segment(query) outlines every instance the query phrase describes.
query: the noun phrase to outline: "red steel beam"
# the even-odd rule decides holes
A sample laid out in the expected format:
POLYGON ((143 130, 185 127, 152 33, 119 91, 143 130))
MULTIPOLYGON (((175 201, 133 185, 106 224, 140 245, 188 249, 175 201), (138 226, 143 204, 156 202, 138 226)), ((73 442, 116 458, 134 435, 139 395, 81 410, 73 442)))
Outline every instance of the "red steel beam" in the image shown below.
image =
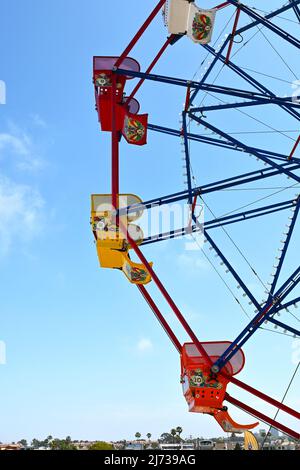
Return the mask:
POLYGON ((264 414, 256 410, 231 396, 227 394, 225 396, 225 400, 238 407, 262 421, 263 421, 267 423, 273 427, 276 428, 286 434, 298 440, 299 440, 300 436, 300 434, 284 425, 276 421, 264 414))
POLYGON ((219 10, 228 6, 232 4, 228 2, 224 2, 214 7, 215 10, 219 10))
POLYGON ((190 104, 191 89, 189 85, 187 88, 186 96, 185 105, 185 109, 184 107, 185 112, 189 112, 188 111, 190 104))
MULTIPOLYGON (((166 49, 173 39, 175 35, 172 35, 168 37, 168 38, 149 66, 145 73, 148 74, 150 73, 166 49)), ((145 77, 138 82, 136 86, 133 90, 128 98, 127 97, 126 103, 130 101, 135 95, 145 81, 145 77)))
POLYGON ((182 346, 167 322, 161 313, 159 309, 146 289, 143 285, 138 285, 137 287, 152 310, 158 320, 169 337, 177 350, 181 355, 182 350, 182 346))
POLYGON ((135 242, 129 234, 128 231, 120 220, 120 228, 126 237, 131 246, 141 261, 144 265, 163 296, 171 308, 181 324, 196 346, 198 350, 206 360, 208 364, 212 365, 213 363, 211 359, 204 348, 199 341, 196 335, 191 328, 171 297, 156 274, 151 266, 135 242))
MULTIPOLYGON (((112 199, 112 205, 117 211, 118 207, 119 181, 119 133, 116 127, 116 90, 117 92, 116 83, 116 77, 113 73, 112 78, 112 126, 111 149, 111 156, 112 154, 111 163, 111 177, 112 199)), ((118 223, 118 216, 117 218, 116 218, 118 223)))
POLYGON ((296 141, 294 146, 288 158, 288 160, 291 160, 300 142, 300 136, 299 134, 297 141, 296 141))
POLYGON ((281 410, 295 417, 296 418, 300 419, 300 413, 284 404, 274 399, 269 396, 245 383, 234 377, 228 375, 224 373, 220 372, 220 374, 227 378, 231 381, 230 382, 243 389, 256 396, 264 401, 281 410))
POLYGON ((188 227, 190 230, 192 226, 193 217, 195 210, 197 201, 197 197, 199 196, 195 195, 193 201, 191 211, 191 216, 189 220, 188 227))
POLYGON ((129 53, 133 48, 138 41, 161 9, 166 2, 166 0, 160 0, 159 2, 147 19, 144 23, 130 42, 115 64, 115 68, 118 68, 124 59, 129 53))
POLYGON ((236 13, 235 19, 231 36, 226 57, 225 62, 227 65, 229 62, 231 53, 233 45, 234 38, 237 28, 240 15, 241 11, 239 7, 238 6, 236 13))

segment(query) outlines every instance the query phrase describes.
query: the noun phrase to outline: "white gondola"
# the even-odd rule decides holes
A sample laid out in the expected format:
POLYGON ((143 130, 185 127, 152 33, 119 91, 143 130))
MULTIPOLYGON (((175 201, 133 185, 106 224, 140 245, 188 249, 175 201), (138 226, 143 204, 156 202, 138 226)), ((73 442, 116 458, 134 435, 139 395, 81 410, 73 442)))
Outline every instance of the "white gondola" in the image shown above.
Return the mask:
POLYGON ((215 20, 216 10, 212 9, 206 10, 198 7, 195 3, 188 0, 168 0, 165 6, 164 12, 165 22, 166 25, 170 34, 177 34, 182 35, 186 34, 190 38, 196 43, 203 44, 208 44, 211 40, 215 20))
POLYGON ((186 34, 187 30, 187 25, 189 12, 189 8, 190 4, 188 0, 167 0, 165 8, 165 21, 168 28, 169 34, 186 34))

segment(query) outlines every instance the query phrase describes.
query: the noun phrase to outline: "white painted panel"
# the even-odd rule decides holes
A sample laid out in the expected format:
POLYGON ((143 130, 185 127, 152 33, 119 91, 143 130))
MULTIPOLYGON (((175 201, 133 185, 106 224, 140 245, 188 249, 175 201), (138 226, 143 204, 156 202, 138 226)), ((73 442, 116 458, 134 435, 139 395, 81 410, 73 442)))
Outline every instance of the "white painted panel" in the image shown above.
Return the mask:
POLYGON ((167 16, 168 29, 169 33, 174 34, 185 34, 187 30, 187 27, 190 3, 186 0, 169 0, 167 16))
POLYGON ((195 43, 206 44, 210 42, 212 36, 215 19, 216 10, 212 9, 208 10, 204 10, 198 7, 192 2, 189 6, 189 10, 187 30, 187 34, 195 43))

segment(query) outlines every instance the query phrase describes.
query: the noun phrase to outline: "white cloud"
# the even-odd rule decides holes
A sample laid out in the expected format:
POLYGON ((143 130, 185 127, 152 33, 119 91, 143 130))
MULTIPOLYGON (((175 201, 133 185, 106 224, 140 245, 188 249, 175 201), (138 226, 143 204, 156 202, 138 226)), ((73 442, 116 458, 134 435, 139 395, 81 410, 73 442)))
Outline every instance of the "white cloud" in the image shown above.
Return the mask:
POLYGON ((40 169, 44 164, 43 160, 38 156, 31 138, 27 133, 21 130, 16 126, 10 123, 10 128, 9 132, 4 133, 0 133, 0 156, 3 157, 12 156, 16 158, 14 161, 15 166, 20 170, 27 170, 31 171, 40 169))
POLYGON ((47 127, 47 125, 43 118, 38 114, 36 113, 37 114, 32 114, 31 116, 33 124, 38 127, 45 128, 47 127))
POLYGON ((1 133, 0 136, 0 152, 3 152, 3 150, 9 149, 18 154, 23 156, 28 154, 28 140, 24 138, 23 140, 12 135, 8 133, 1 133))
POLYGON ((2 80, 0 80, 0 105, 5 105, 6 103, 6 85, 4 81, 2 80))
POLYGON ((26 185, 17 184, 6 177, 0 175, 0 254, 7 254, 13 243, 27 242, 40 233, 42 226, 43 215, 42 214, 44 202, 39 192, 26 185))
POLYGON ((137 345, 137 347, 138 351, 142 352, 151 350, 153 349, 153 345, 150 339, 146 338, 141 338, 143 339, 140 339, 137 345))

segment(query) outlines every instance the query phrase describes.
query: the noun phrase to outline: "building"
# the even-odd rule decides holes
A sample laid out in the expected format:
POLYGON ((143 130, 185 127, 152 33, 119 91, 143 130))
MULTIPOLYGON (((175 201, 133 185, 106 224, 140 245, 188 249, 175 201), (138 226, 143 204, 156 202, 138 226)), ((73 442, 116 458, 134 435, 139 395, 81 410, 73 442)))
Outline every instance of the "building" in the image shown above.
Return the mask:
POLYGON ((195 448, 194 444, 192 443, 188 443, 183 442, 179 443, 173 443, 163 444, 163 443, 159 445, 159 448, 162 450, 168 451, 169 450, 194 450, 195 448))
POLYGON ((0 444, 0 451, 4 450, 5 451, 12 451, 19 450, 23 449, 22 445, 18 444, 0 444))
POLYGON ((143 450, 144 448, 144 444, 143 442, 139 442, 135 441, 133 442, 128 442, 125 447, 125 450, 143 450))

